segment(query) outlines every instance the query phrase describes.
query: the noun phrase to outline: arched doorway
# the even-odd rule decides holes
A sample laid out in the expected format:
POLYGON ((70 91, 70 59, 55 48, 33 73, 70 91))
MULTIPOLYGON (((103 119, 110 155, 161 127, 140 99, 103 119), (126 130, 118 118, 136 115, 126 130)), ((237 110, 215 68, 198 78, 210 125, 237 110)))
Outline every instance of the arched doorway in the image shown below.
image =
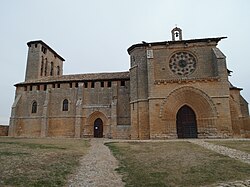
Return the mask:
POLYGON ((102 138, 103 136, 103 121, 99 118, 97 118, 94 122, 94 137, 97 138, 102 138))
POLYGON ((195 113, 189 106, 185 105, 181 107, 177 113, 176 120, 177 132, 178 138, 197 138, 197 128, 196 117, 195 113))

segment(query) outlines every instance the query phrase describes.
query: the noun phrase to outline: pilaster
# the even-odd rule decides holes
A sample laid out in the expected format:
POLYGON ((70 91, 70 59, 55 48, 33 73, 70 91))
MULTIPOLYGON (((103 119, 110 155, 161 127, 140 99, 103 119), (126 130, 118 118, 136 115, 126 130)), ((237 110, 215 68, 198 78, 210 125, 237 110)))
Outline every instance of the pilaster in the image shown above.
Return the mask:
POLYGON ((116 131, 117 119, 117 105, 118 101, 117 88, 117 82, 113 82, 112 85, 112 90, 113 88, 112 95, 111 110, 111 117, 110 132, 110 137, 115 138, 116 134, 116 133, 115 129, 116 131))
POLYGON ((47 91, 46 89, 46 94, 44 103, 43 108, 42 118, 41 127, 41 137, 47 137, 48 127, 48 107, 50 99, 50 92, 51 92, 49 88, 47 91))
POLYGON ((79 86, 77 92, 77 98, 76 107, 75 124, 75 138, 80 138, 81 136, 81 132, 82 116, 82 111, 83 105, 82 107, 83 95, 83 88, 84 84, 83 83, 79 83, 79 86))

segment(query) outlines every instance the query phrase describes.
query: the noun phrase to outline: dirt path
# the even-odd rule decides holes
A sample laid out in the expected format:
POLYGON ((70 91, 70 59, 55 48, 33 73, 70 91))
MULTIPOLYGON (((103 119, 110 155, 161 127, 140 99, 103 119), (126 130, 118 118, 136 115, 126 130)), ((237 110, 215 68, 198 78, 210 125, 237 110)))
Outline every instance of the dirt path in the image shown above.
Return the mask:
POLYGON ((115 170, 118 166, 118 162, 111 153, 107 146, 104 145, 104 139, 91 139, 90 143, 91 145, 90 149, 86 156, 84 156, 80 162, 80 166, 76 174, 72 176, 72 177, 68 182, 68 186, 73 187, 122 187, 125 185, 122 181, 121 176, 116 173, 115 170))

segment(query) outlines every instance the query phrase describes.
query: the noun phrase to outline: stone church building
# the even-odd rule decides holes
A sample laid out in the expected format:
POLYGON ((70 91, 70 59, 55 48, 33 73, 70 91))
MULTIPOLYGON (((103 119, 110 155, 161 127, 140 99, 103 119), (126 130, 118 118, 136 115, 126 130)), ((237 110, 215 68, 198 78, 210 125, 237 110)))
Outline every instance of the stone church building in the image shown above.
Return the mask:
POLYGON ((172 40, 160 42, 144 42, 132 45, 127 51, 130 56, 130 71, 122 72, 63 75, 63 68, 64 58, 41 40, 28 42, 28 54, 25 81, 15 85, 16 89, 15 99, 12 108, 9 131, 9 136, 42 137, 99 137, 129 139, 156 139, 179 138, 207 138, 250 137, 250 125, 248 104, 240 94, 241 89, 234 86, 229 82, 228 77, 230 73, 226 65, 226 57, 217 47, 218 42, 227 37, 182 40, 182 29, 176 27, 172 31, 172 40))

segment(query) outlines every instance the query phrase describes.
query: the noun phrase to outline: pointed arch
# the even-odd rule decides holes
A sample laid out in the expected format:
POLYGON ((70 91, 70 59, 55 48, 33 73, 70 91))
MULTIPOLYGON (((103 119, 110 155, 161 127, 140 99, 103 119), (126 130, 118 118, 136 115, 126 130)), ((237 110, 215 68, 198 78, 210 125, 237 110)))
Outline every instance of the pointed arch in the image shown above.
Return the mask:
POLYGON ((174 90, 163 100, 161 104, 159 117, 161 118, 165 118, 166 116, 166 110, 170 111, 174 111, 170 113, 168 111, 167 115, 175 116, 175 115, 179 108, 185 104, 193 108, 195 112, 199 118, 206 117, 217 117, 218 113, 215 105, 210 97, 204 92, 203 91, 193 87, 187 86, 183 86, 185 87, 181 87, 174 90))
POLYGON ((206 137, 212 134, 217 134, 217 125, 216 125, 218 117, 218 113, 215 105, 212 99, 204 92, 196 88, 189 86, 183 86, 185 87, 180 87, 174 90, 163 100, 161 104, 159 117, 160 117, 162 121, 165 125, 169 132, 177 135, 176 126, 176 121, 177 113, 182 106, 186 105, 190 107, 194 112, 196 117, 197 125, 197 131, 198 137, 206 137))
POLYGON ((99 133, 99 137, 108 137, 110 134, 110 129, 108 127, 108 123, 109 121, 107 116, 103 113, 99 111, 94 111, 92 114, 91 113, 87 119, 87 125, 85 129, 83 129, 83 134, 88 134, 88 136, 93 137, 99 133), (99 129, 94 129, 97 127, 99 129))
POLYGON ((106 115, 99 111, 94 111, 88 118, 88 123, 89 125, 93 125, 95 120, 98 118, 100 118, 103 122, 103 124, 107 124, 108 118, 107 119, 106 115))

